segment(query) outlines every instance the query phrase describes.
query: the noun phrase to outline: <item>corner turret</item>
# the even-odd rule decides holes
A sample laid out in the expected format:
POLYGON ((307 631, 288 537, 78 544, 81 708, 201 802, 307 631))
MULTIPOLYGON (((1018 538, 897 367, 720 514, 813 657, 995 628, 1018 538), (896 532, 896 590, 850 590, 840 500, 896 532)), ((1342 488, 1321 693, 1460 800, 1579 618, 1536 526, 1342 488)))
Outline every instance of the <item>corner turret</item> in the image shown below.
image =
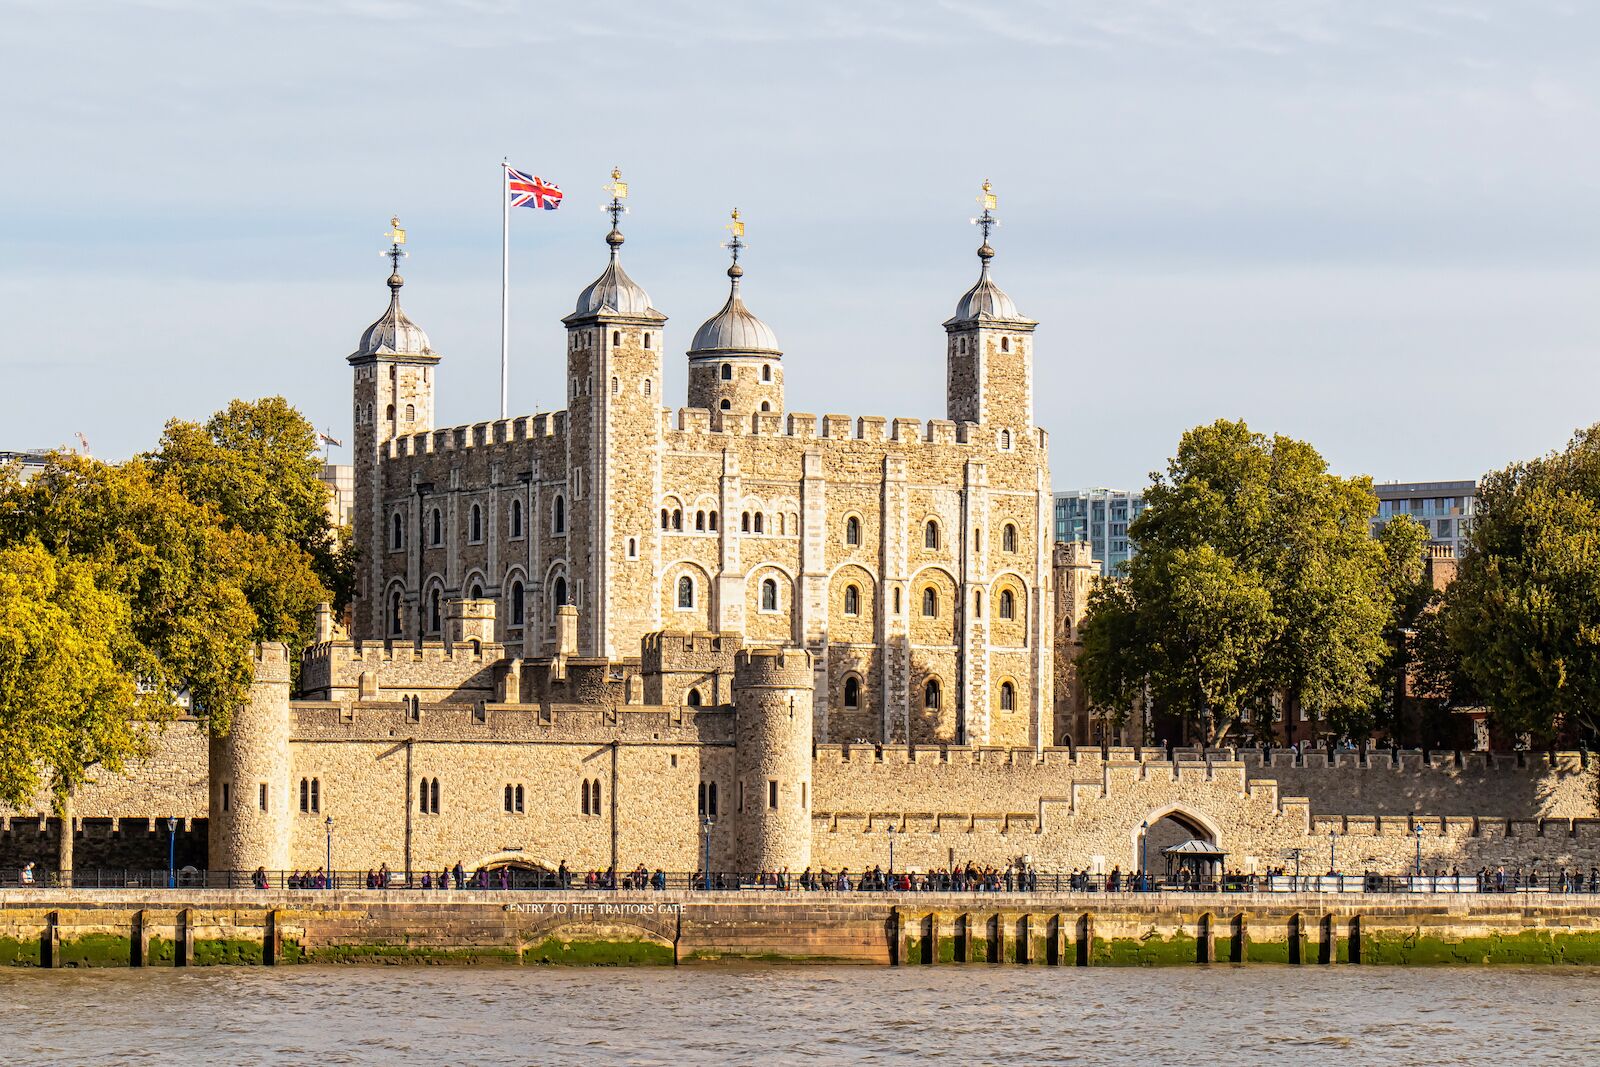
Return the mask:
POLYGON ((739 817, 738 856, 743 872, 802 870, 810 864, 811 830, 814 663, 810 652, 797 648, 758 648, 738 651, 734 661, 734 681, 736 752, 736 800, 739 817))

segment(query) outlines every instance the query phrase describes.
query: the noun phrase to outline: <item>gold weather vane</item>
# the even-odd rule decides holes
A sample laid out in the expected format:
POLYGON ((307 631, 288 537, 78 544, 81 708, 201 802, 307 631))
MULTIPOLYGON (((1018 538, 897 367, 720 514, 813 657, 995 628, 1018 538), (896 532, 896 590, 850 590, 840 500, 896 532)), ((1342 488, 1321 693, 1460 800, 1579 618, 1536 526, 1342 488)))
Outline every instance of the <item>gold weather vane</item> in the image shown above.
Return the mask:
POLYGON ((988 247, 988 240, 991 230, 998 225, 999 221, 993 213, 998 204, 998 197, 992 190, 991 182, 986 178, 982 185, 982 191, 977 201, 983 209, 982 214, 970 220, 974 224, 980 226, 982 232, 984 248, 988 247))
POLYGON ((406 243, 406 231, 400 227, 398 216, 392 216, 391 221, 391 231, 386 232, 384 236, 391 238, 393 245, 402 245, 406 243))
POLYGON ((991 190, 991 182, 986 178, 982 185, 982 194, 978 199, 978 201, 986 212, 992 211, 997 209, 997 197, 991 190))
POLYGON ((735 239, 743 238, 745 231, 745 224, 741 221, 739 211, 736 207, 731 214, 731 222, 724 227, 731 231, 735 239))
POLYGON ((398 275, 398 264, 400 259, 408 256, 403 247, 406 241, 406 231, 400 227, 398 216, 391 216, 391 229, 383 235, 391 240, 391 247, 379 253, 380 255, 390 257, 392 266, 392 274, 398 275))
POLYGON ((619 167, 614 167, 611 174, 611 182, 602 188, 611 195, 611 202, 602 208, 611 215, 612 233, 617 239, 613 244, 613 251, 619 242, 618 223, 621 215, 628 211, 622 202, 628 195, 628 184, 622 178, 619 167))

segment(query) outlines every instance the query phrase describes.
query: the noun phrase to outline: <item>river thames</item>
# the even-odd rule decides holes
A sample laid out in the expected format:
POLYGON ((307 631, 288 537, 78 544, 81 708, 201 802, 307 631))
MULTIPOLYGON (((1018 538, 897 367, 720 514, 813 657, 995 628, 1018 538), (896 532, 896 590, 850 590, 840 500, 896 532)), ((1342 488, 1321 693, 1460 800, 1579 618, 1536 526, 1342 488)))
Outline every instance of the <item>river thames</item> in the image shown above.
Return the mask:
POLYGON ((1408 969, 1398 968, 1178 967, 1162 969, 881 968, 722 966, 691 969, 556 969, 395 967, 0 972, 0 1059, 17 1064, 531 1064, 923 1064, 931 1059, 968 1064, 1195 1064, 1227 1055, 1236 1064, 1568 1064, 1600 1061, 1600 971, 1559 968, 1408 969))

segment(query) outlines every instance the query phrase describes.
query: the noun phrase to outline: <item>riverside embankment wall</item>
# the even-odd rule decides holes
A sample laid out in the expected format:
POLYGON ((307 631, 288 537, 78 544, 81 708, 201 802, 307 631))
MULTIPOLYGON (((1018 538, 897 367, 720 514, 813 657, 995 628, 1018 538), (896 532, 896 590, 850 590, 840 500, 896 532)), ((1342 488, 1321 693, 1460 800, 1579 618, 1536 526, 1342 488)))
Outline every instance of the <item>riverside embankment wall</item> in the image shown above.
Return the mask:
POLYGON ((0 964, 47 967, 248 964, 327 962, 682 964, 748 959, 914 965, 994 963, 1066 966, 1187 964, 1219 962, 1304 964, 1559 963, 1600 965, 1600 898, 1541 895, 1404 896, 1369 894, 1008 894, 546 893, 350 891, 91 891, 12 890, 0 892, 0 964))

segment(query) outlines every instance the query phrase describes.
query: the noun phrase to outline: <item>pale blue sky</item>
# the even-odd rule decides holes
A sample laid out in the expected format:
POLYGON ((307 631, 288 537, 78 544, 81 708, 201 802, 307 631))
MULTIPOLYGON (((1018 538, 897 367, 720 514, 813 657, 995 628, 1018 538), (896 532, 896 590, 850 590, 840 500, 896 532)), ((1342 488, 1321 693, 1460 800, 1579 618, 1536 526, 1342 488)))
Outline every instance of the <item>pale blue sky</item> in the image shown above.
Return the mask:
POLYGON ((1339 470, 1390 480, 1464 477, 1551 448, 1599 417, 1600 219, 1600 6, 1542 0, 1417 3, 1118 0, 1102 3, 521 3, 510 0, 157 0, 114 3, 0 0, 0 281, 5 389, 0 448, 63 445, 80 429, 109 458, 150 446, 167 416, 202 417, 232 397, 282 393, 339 437, 348 430, 348 351, 385 302, 382 232, 396 211, 411 232, 405 304, 443 355, 437 412, 442 425, 486 419, 498 412, 499 158, 560 182, 568 197, 560 212, 513 215, 513 411, 560 404, 563 313, 605 262, 601 186, 616 163, 633 185, 624 261, 669 321, 666 397, 682 403, 686 341, 725 296, 722 222, 736 204, 750 223, 745 296, 783 342, 791 411, 943 417, 942 322, 976 273, 973 196, 987 175, 1002 196, 996 277, 1039 326, 1036 389, 1057 487, 1142 484, 1188 426, 1224 415, 1311 440, 1339 470))

